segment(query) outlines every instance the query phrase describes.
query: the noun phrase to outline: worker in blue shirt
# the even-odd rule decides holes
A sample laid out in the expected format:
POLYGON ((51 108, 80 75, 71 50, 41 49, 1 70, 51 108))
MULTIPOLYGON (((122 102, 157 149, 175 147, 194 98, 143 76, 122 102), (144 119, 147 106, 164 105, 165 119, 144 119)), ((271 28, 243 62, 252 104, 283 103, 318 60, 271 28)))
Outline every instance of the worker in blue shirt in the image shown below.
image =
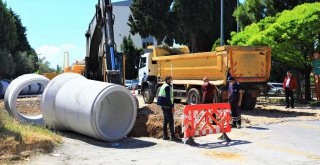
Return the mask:
POLYGON ((174 100, 172 86, 172 78, 171 76, 167 76, 163 85, 161 86, 159 91, 157 103, 162 109, 164 117, 163 128, 163 138, 164 140, 179 141, 183 141, 175 136, 174 127, 174 111, 175 113, 174 104, 174 100), (168 123, 169 125, 171 136, 171 138, 169 138, 167 131, 167 127, 168 123))
POLYGON ((231 113, 233 121, 233 123, 232 127, 241 128, 241 107, 244 90, 242 90, 242 89, 239 82, 237 82, 235 78, 230 76, 228 79, 229 83, 228 93, 229 97, 229 102, 231 106, 231 113))

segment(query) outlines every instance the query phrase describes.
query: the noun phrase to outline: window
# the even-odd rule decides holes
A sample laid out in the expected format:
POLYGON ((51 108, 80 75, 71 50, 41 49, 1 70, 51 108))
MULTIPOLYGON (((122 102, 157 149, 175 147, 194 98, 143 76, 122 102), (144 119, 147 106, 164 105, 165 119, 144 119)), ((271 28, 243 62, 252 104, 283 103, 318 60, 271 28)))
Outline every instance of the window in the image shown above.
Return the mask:
POLYGON ((142 57, 140 60, 140 64, 139 68, 143 68, 146 67, 146 57, 142 57))

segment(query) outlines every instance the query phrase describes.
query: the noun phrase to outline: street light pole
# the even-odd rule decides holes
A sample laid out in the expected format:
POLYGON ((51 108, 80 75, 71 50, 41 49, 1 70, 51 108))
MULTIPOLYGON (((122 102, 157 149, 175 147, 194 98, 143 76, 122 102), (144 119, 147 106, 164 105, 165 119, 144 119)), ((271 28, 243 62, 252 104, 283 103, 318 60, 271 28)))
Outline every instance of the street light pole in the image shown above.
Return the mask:
MULTIPOLYGON (((239 19, 238 21, 237 19, 237 33, 241 32, 240 31, 239 19)), ((239 0, 237 0, 237 10, 239 6, 239 0)))
POLYGON ((220 46, 223 46, 224 44, 224 0, 221 0, 221 20, 220 35, 220 46))

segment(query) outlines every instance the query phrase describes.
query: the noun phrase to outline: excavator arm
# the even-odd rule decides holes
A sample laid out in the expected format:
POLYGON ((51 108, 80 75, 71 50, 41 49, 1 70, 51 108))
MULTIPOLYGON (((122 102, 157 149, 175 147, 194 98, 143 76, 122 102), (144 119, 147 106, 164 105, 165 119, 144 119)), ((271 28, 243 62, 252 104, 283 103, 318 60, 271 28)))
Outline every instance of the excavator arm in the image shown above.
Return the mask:
POLYGON ((121 79, 122 79, 120 71, 121 67, 115 62, 123 60, 116 60, 116 46, 114 40, 114 33, 113 28, 114 20, 114 16, 112 12, 112 7, 111 0, 98 0, 98 4, 96 6, 96 12, 93 18, 90 23, 87 31, 85 35, 87 40, 86 51, 86 58, 85 56, 86 67, 85 76, 90 79, 109 82, 112 83, 121 84, 121 79))

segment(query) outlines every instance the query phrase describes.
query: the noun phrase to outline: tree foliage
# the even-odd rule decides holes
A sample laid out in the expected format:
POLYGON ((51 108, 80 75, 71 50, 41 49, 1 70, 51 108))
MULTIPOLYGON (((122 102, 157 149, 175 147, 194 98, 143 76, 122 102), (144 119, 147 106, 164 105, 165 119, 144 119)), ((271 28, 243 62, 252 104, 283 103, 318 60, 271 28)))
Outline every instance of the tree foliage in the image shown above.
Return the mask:
POLYGON ((4 50, 8 50, 10 52, 15 49, 16 46, 18 42, 17 37, 17 33, 14 16, 11 14, 7 8, 6 4, 3 3, 2 0, 0 0, 0 44, 0 49, 4 50))
MULTIPOLYGON (((165 41, 168 45, 172 45, 174 42, 181 44, 188 45, 193 52, 206 51, 210 51, 212 47, 213 42, 219 38, 220 34, 220 0, 203 0, 199 1, 189 0, 167 0, 163 1, 157 0, 134 0, 132 6, 130 7, 131 11, 131 15, 129 18, 129 24, 133 33, 133 34, 138 33, 143 37, 151 35, 156 37, 158 41, 165 41)), ((232 0, 230 1, 225 1, 224 6, 224 12, 225 22, 224 22, 226 38, 229 38, 230 32, 236 30, 236 24, 235 19, 232 14, 236 6, 236 0, 232 0)))
POLYGON ((159 44, 165 38, 167 29, 167 24, 169 17, 170 13, 169 15, 170 6, 172 2, 172 0, 133 0, 133 2, 131 6, 130 5, 131 14, 129 17, 128 25, 129 25, 131 29, 130 31, 134 36, 134 34, 138 34, 143 37, 146 38, 150 36, 150 35, 155 37, 159 44))
MULTIPOLYGON (((311 69, 310 64, 310 56, 314 50, 314 44, 320 33, 320 3, 305 3, 307 4, 300 5, 291 10, 286 10, 273 17, 267 17, 263 19, 258 23, 254 23, 248 26, 241 32, 237 34, 233 32, 230 42, 231 45, 243 45, 247 46, 251 45, 258 46, 268 46, 272 47, 272 53, 273 61, 283 63, 290 67, 295 69, 304 74, 306 86, 310 90, 309 86, 310 80, 310 73, 311 69)), ((310 98, 310 93, 306 92, 306 98, 310 98)))
POLYGON ((242 29, 246 26, 256 22, 258 22, 262 19, 268 16, 275 16, 276 14, 285 10, 290 10, 294 8, 296 6, 305 3, 319 2, 319 0, 245 0, 244 4, 240 4, 240 6, 235 10, 233 15, 234 15, 239 22, 242 29))
POLYGON ((12 9, 8 9, 5 3, 1 0, 0 1, 0 53, 0 66, 2 66, 0 72, 3 78, 12 78, 17 77, 23 74, 30 73, 34 72, 38 67, 38 58, 36 52, 31 47, 27 39, 26 32, 26 28, 22 24, 20 17, 12 9))
POLYGON ((11 77, 14 75, 15 63, 13 62, 13 58, 11 54, 8 51, 0 49, 0 80, 3 79, 11 77))
POLYGON ((136 79, 138 76, 138 70, 136 67, 137 61, 142 53, 143 53, 143 50, 138 48, 134 46, 133 39, 132 41, 130 34, 127 38, 126 36, 123 37, 123 41, 121 45, 121 49, 124 54, 126 58, 125 63, 125 78, 128 79, 136 79))

